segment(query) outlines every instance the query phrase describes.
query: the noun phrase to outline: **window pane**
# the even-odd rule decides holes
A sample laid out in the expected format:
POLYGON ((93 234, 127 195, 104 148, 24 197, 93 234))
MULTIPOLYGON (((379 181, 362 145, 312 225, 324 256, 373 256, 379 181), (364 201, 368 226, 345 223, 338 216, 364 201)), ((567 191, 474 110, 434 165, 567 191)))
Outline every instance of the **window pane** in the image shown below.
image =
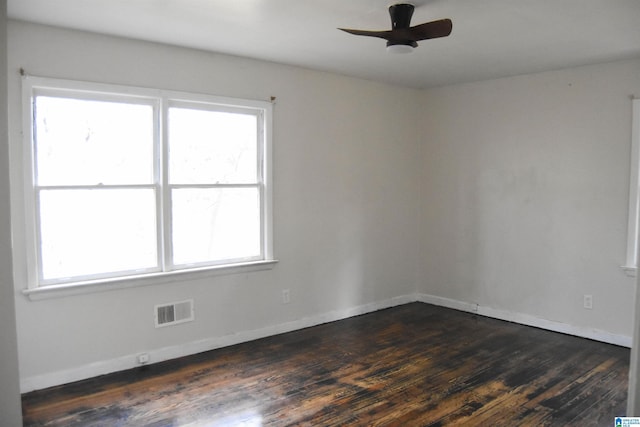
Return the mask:
POLYGON ((253 115, 179 108, 169 108, 169 178, 171 183, 176 184, 257 183, 257 117, 253 115))
POLYGON ((99 189, 97 190, 44 190, 40 192, 40 215, 43 280, 108 273, 113 272, 157 267, 156 242, 155 196, 153 189, 99 189))
POLYGON ((199 189, 177 189, 172 191, 173 232, 172 237, 174 260, 176 265, 246 258, 255 258, 261 256, 260 239, 260 205, 258 188, 226 189, 215 188, 199 189))
POLYGON ((111 184, 147 184, 153 182, 153 106, 134 104, 40 96, 35 99, 35 136, 38 185, 84 185, 111 184))

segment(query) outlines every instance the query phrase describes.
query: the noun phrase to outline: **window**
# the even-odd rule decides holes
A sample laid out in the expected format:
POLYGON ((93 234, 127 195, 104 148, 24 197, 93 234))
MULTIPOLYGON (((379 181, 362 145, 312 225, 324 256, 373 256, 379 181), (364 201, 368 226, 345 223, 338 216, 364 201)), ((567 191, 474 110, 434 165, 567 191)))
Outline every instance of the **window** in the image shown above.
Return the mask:
POLYGON ((634 99, 632 108, 633 114, 632 137, 631 164, 630 168, 631 172, 629 200, 628 232, 627 241, 627 253, 626 262, 623 268, 630 275, 635 276, 637 268, 638 252, 638 238, 640 211, 640 177, 639 173, 640 163, 640 99, 634 99))
POLYGON ((271 104, 267 102, 224 99, 209 96, 26 77, 24 83, 29 119, 27 128, 30 149, 25 157, 28 170, 26 202, 31 238, 27 257, 30 273, 30 288, 109 279, 257 264, 272 261, 270 211, 270 135, 271 104))

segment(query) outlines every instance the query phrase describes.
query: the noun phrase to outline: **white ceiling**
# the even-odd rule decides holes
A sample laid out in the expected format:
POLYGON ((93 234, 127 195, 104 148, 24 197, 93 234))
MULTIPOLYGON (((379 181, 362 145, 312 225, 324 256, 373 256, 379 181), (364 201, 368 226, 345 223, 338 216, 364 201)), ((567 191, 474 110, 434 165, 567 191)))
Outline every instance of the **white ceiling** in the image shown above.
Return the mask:
POLYGON ((8 16, 15 19, 195 48, 323 70, 394 84, 422 88, 522 74, 640 56, 640 0, 415 0, 416 9, 412 21, 412 25, 443 18, 452 18, 454 28, 450 37, 419 42, 420 46, 410 55, 387 54, 383 39, 355 36, 339 31, 337 27, 377 30, 390 29, 387 8, 394 0, 8 0, 8 16))

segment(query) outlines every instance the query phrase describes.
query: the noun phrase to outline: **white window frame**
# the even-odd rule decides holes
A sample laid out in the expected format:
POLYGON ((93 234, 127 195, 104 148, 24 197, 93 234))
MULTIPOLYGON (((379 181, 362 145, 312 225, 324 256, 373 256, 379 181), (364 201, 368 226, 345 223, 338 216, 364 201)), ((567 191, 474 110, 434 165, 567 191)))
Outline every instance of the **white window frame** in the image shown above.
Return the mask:
POLYGON ((22 171, 19 175, 23 178, 24 198, 24 236, 26 253, 15 256, 14 261, 18 267, 25 266, 27 271, 27 282, 25 292, 32 300, 63 294, 83 293, 89 291, 187 280, 212 275, 271 269, 276 262, 273 251, 272 200, 272 103, 267 101, 239 99, 202 94, 66 80, 23 76, 23 133, 24 137, 22 171), (34 160, 34 140, 33 105, 35 96, 43 93, 50 95, 68 95, 73 92, 73 97, 103 100, 117 100, 153 106, 155 182, 149 186, 155 186, 157 191, 157 209, 158 267, 152 270, 107 277, 82 277, 77 280, 40 283, 40 271, 38 233, 38 222, 34 160), (170 207, 161 200, 167 198, 171 187, 167 180, 167 168, 166 137, 166 124, 168 108, 175 105, 182 106, 209 106, 216 109, 231 111, 242 109, 255 112, 261 124, 261 132, 258 150, 258 190, 260 194, 261 252, 259 257, 227 263, 196 264, 187 266, 166 265, 168 253, 165 245, 161 244, 162 239, 168 239, 170 207))
POLYGON ((623 270, 630 276, 635 277, 637 273, 638 253, 638 249, 639 243, 638 238, 640 214, 640 99, 632 99, 632 130, 631 153, 630 175, 629 198, 629 209, 627 235, 627 248, 625 265, 622 266, 623 270))

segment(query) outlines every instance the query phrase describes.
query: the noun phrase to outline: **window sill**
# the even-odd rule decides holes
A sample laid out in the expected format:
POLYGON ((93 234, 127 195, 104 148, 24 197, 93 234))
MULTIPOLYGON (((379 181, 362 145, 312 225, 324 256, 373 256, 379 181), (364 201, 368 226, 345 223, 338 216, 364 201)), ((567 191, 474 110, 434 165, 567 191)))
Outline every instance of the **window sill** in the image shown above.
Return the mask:
POLYGON ((625 266, 621 266, 622 270, 624 271, 627 276, 632 277, 636 277, 637 273, 637 267, 635 266, 631 266, 623 265, 625 266))
POLYGON ((187 270, 148 274, 137 276, 132 276, 59 285, 55 285, 23 290, 23 294, 33 301, 115 290, 190 280, 213 276, 245 273, 272 269, 279 260, 258 261, 187 270))

